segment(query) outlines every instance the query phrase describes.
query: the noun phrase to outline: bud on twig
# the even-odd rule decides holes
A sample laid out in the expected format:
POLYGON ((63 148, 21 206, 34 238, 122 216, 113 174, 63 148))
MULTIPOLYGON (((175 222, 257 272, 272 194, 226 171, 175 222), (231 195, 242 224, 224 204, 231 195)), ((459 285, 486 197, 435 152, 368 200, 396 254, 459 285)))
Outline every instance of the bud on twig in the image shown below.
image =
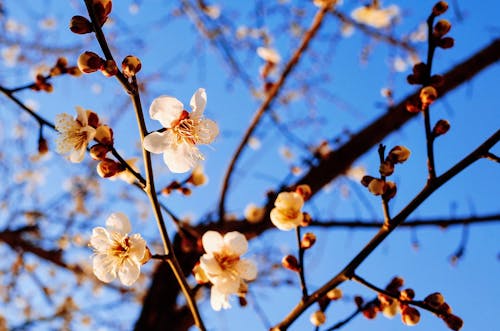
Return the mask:
POLYGON ((311 188, 307 184, 298 185, 295 191, 302 196, 305 202, 306 201, 309 199, 312 194, 311 188))
POLYGON ((101 68, 104 64, 104 60, 98 55, 94 52, 86 51, 79 56, 77 64, 79 69, 83 72, 86 73, 91 73, 101 69, 101 68))
POLYGON ((136 56, 130 55, 126 57, 125 57, 123 61, 122 62, 122 71, 125 77, 129 78, 135 76, 141 69, 142 65, 140 60, 136 56))
POLYGON ((94 139, 100 143, 107 146, 113 146, 113 132, 111 128, 107 125, 99 125, 96 130, 95 134, 94 139))
POLYGON ((72 32, 78 34, 85 34, 89 33, 93 31, 93 28, 91 22, 86 18, 82 16, 76 15, 77 16, 73 16, 70 22, 69 27, 72 32))
POLYGON ((450 128, 450 125, 448 121, 443 119, 440 119, 435 125, 433 129, 433 133, 434 137, 436 137, 444 134, 448 132, 450 128))
POLYGON ((98 144, 100 143, 93 145, 90 149, 90 153, 91 157, 95 160, 101 160, 105 159, 107 154, 109 151, 108 147, 102 144, 98 144))
POLYGON ((328 292, 327 293, 327 298, 333 301, 341 299, 343 297, 343 293, 341 289, 337 288, 336 288, 334 289, 333 289, 328 292))
POLYGON ((47 153, 49 149, 48 148, 48 144, 46 139, 42 137, 40 137, 40 138, 38 141, 38 153, 41 155, 43 155, 47 153))
POLYGON ((451 330, 457 331, 461 329, 463 325, 463 320, 459 317, 455 315, 452 314, 448 314, 442 317, 443 320, 451 330))
POLYGON ((322 325, 326 322, 326 317, 323 311, 319 310, 311 314, 310 318, 310 322, 315 326, 318 327, 322 325))
POLYGON ((298 261, 296 257, 292 255, 286 255, 282 260, 282 266, 285 268, 295 272, 299 272, 300 271, 300 267, 298 261))
POLYGON ((438 97, 437 90, 432 86, 427 86, 423 88, 422 88, 420 92, 420 99, 424 107, 426 107, 433 103, 437 98, 438 97))
POLYGON ((435 37, 440 38, 447 34, 450 30, 451 28, 451 24, 448 20, 442 19, 443 20, 439 20, 434 27, 433 31, 435 37))
POLYGON ((444 49, 448 49, 453 47, 454 45, 454 39, 451 37, 446 37, 441 39, 437 42, 437 46, 444 49))
POLYGON ((389 176, 393 174, 394 170, 394 164, 389 160, 385 160, 385 161, 381 163, 379 169, 379 173, 383 176, 389 176))
POLYGON ((316 237, 314 233, 309 232, 305 234, 304 235, 301 241, 301 248, 306 250, 307 249, 311 248, 315 243, 316 241, 316 237))
POLYGON ((106 60, 104 63, 103 67, 101 69, 102 74, 107 77, 111 77, 116 75, 118 72, 118 68, 114 60, 106 60))
POLYGON ((411 153, 409 149, 404 146, 402 146, 398 145, 391 149, 386 159, 394 163, 404 163, 410 157, 411 153))
POLYGON ((391 181, 386 181, 388 182, 385 182, 384 192, 382 195, 383 199, 387 200, 387 201, 391 199, 396 195, 397 191, 397 187, 395 183, 391 181))
POLYGON ((401 312, 402 322, 407 325, 410 326, 416 325, 419 322, 420 318, 420 314, 418 310, 412 307, 406 306, 404 306, 401 312))
POLYGON ((437 309, 445 302, 444 297, 441 293, 437 292, 436 292, 429 295, 424 299, 424 303, 435 309, 437 309))
POLYGON ((432 14, 433 16, 437 16, 441 15, 447 11, 448 7, 448 3, 444 1, 439 1, 439 2, 435 4, 432 10, 432 14))
POLYGON ((97 171, 100 176, 104 178, 107 178, 115 176, 115 175, 124 170, 123 166, 119 163, 111 159, 105 158, 97 165, 97 171))
POLYGON ((404 301, 410 301, 414 299, 415 295, 415 293, 413 289, 409 288, 400 292, 400 299, 404 301))

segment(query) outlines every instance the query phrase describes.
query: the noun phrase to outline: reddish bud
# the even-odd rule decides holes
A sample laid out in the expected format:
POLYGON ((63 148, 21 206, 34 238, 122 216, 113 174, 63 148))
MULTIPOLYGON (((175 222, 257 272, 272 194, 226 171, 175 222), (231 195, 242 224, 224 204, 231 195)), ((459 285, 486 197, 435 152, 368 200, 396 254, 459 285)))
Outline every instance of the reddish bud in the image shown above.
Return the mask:
POLYGON ((101 160, 105 159, 107 154, 109 151, 108 147, 104 145, 100 144, 94 144, 90 149, 90 153, 91 157, 95 160, 101 160))
POLYGON ((463 320, 459 317, 455 315, 451 314, 449 314, 442 317, 443 320, 451 330, 457 331, 461 329, 463 325, 463 320))
POLYGON ((42 137, 40 137, 40 138, 38 141, 38 153, 41 155, 43 155, 47 153, 49 149, 48 147, 48 143, 46 139, 42 137))
POLYGON ((298 185, 295 191, 302 196, 305 202, 306 201, 311 197, 312 193, 310 186, 306 184, 298 185))
POLYGON ((399 292, 399 290, 404 284, 404 279, 400 277, 394 277, 391 281, 386 287, 386 290, 390 292, 399 292))
POLYGON ((437 46, 444 49, 448 49, 453 47, 454 45, 454 39, 451 37, 446 37, 441 39, 437 42, 437 46))
POLYGON ((445 301, 445 300, 442 294, 438 292, 436 292, 429 295, 424 299, 424 303, 435 309, 438 309, 445 301))
POLYGON ((414 299, 415 295, 415 293, 413 289, 409 288, 400 292, 400 299, 404 301, 410 301, 414 299))
POLYGON ((91 22, 86 18, 82 16, 76 15, 77 16, 73 16, 70 22, 69 27, 72 32, 78 34, 85 34, 89 33, 93 31, 93 28, 91 22))
POLYGON ((445 35, 449 32, 451 28, 451 24, 448 20, 442 19, 443 20, 439 20, 434 27, 434 30, 433 30, 435 37, 440 38, 445 35))
POLYGON ((119 163, 113 160, 106 158, 105 157, 97 166, 97 171, 100 176, 104 178, 107 178, 115 176, 115 175, 124 170, 123 166, 119 163))
POLYGON ((295 272, 299 272, 300 271, 300 267, 298 261, 296 257, 292 255, 286 255, 282 260, 282 266, 285 268, 295 272))
POLYGON ((126 57, 125 57, 123 61, 122 62, 122 71, 124 75, 124 76, 128 78, 136 75, 141 69, 142 65, 140 60, 136 56, 130 55, 126 57))
POLYGON ((420 314, 418 310, 412 307, 406 306, 404 306, 401 311, 402 322, 407 325, 410 326, 416 325, 420 320, 420 314))
POLYGON ((314 233, 309 232, 305 234, 304 235, 301 241, 301 248, 304 249, 308 249, 312 247, 315 243, 316 241, 316 237, 314 233))
POLYGON ((385 161, 381 163, 379 169, 379 173, 383 176, 389 176, 393 174, 394 170, 394 164, 389 160, 385 160, 385 161))
POLYGON ((388 182, 385 182, 384 192, 382 195, 383 199, 385 200, 389 200, 393 198, 396 195, 397 191, 397 187, 395 183, 391 181, 386 181, 388 182))
POLYGON ((439 2, 435 4, 432 10, 432 14, 433 16, 437 16, 441 15, 447 11, 448 7, 448 3, 445 1, 439 1, 439 2))
POLYGON ((433 135, 436 137, 444 134, 448 132, 450 128, 450 125, 448 121, 443 119, 440 119, 435 125, 433 129, 433 135))
POLYGON ((104 63, 103 67, 101 69, 102 74, 107 77, 111 77, 116 75, 118 72, 118 68, 114 60, 106 60, 104 63))
POLYGON ((394 163, 402 163, 406 161, 407 161, 411 154, 410 150, 404 146, 402 146, 398 145, 391 149, 387 156, 386 160, 387 160, 394 163))
POLYGON ((420 92, 420 99, 423 105, 427 106, 431 104, 437 99, 438 95, 437 90, 432 86, 427 86, 423 88, 422 88, 420 92))

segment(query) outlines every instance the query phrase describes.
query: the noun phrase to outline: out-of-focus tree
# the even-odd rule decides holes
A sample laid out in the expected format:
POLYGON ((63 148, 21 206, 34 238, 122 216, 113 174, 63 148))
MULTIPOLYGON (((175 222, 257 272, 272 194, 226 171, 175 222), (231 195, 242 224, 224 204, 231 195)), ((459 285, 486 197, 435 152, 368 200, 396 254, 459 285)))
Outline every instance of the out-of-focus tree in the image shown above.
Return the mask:
POLYGON ((68 2, 0 1, 1 130, 0 279, 0 330, 71 330, 306 329, 325 330, 371 328, 399 329, 414 325, 419 329, 486 329, 498 307, 495 234, 498 230, 498 158, 495 147, 500 138, 496 90, 500 52, 495 1, 478 4, 460 2, 369 2, 324 0, 304 1, 145 1, 77 0, 68 2), (399 317, 402 323, 377 316, 399 317), (448 264, 464 267, 449 270, 448 264))

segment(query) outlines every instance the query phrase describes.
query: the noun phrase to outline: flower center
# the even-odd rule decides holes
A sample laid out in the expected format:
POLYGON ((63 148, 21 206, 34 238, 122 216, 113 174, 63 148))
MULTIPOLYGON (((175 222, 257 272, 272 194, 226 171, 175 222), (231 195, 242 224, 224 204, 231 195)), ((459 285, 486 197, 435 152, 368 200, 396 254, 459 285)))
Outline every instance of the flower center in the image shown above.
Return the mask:
POLYGON ((286 208, 284 209, 279 209, 280 213, 286 217, 286 218, 290 219, 294 219, 298 217, 300 212, 301 211, 293 208, 286 208))
POLYGON ((172 129, 177 138, 178 143, 184 141, 191 144, 196 144, 198 137, 195 130, 196 126, 195 121, 189 118, 189 113, 184 109, 178 120, 172 125, 172 129))
POLYGON ((124 260, 128 257, 129 249, 130 249, 130 245, 128 236, 120 240, 114 240, 114 244, 110 249, 110 255, 111 255, 123 261, 124 260))
POLYGON ((74 148, 78 150, 82 148, 87 145, 88 141, 88 136, 89 136, 87 131, 80 128, 79 130, 73 130, 69 132, 68 133, 67 140, 74 148))
POLYGON ((226 270, 231 270, 234 266, 240 259, 240 257, 235 255, 231 255, 223 253, 214 253, 214 256, 216 260, 221 268, 223 270, 228 271, 226 270))

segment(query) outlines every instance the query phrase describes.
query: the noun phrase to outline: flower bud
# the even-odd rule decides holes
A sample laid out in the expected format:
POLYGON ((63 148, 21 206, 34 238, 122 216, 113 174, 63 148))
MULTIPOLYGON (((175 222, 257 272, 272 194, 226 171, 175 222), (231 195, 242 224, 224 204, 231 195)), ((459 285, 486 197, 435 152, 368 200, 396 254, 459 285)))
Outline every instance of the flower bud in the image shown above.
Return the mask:
POLYGON ((450 314, 452 313, 452 309, 451 309, 450 305, 445 302, 443 302, 438 308, 437 306, 437 310, 441 312, 441 314, 450 314))
POLYGON ((375 178, 371 176, 366 175, 364 176, 363 176, 360 182, 363 186, 368 187, 371 181, 375 179, 375 178))
POLYGON ((392 199, 396 194, 397 192, 397 187, 395 183, 391 181, 386 181, 388 182, 385 182, 384 192, 382 195, 383 199, 388 200, 392 199))
POLYGON ((312 194, 311 188, 307 184, 298 185, 295 191, 303 197, 304 201, 307 201, 310 197, 312 194))
POLYGON ((120 172, 124 170, 123 166, 119 163, 111 159, 105 158, 97 165, 97 171, 100 176, 104 178, 107 178, 112 177, 116 175, 120 172))
POLYGON ((436 100, 438 96, 437 91, 433 86, 427 86, 423 88, 422 88, 420 92, 420 99, 422 103, 425 107, 431 104, 436 100))
POLYGON ((449 32, 451 28, 451 24, 448 20, 442 19, 443 20, 439 20, 434 27, 434 31, 433 29, 434 35, 435 37, 440 38, 445 35, 449 32))
POLYGON ((87 51, 86 51, 79 56, 77 64, 79 69, 83 72, 86 73, 91 73, 101 69, 104 63, 104 61, 100 56, 93 52, 87 51))
POLYGON ((48 144, 46 139, 42 137, 40 137, 38 141, 38 153, 41 155, 43 155, 47 153, 49 149, 48 148, 48 144))
POLYGON ((382 180, 377 178, 375 178, 369 183, 368 188, 368 189, 372 194, 377 195, 382 195, 385 191, 385 181, 382 180))
POLYGON ((86 18, 82 16, 78 15, 74 16, 73 16, 70 22, 69 27, 72 32, 78 34, 85 34, 89 33, 93 31, 93 28, 91 22, 86 18))
POLYGON ((443 119, 440 119, 435 125, 433 129, 433 135, 436 137, 444 134, 448 132, 450 128, 450 125, 448 121, 443 119))
POLYGON ((399 311, 399 301, 397 300, 392 300, 393 301, 389 302, 388 303, 383 305, 382 310, 383 315, 387 318, 393 318, 399 311))
POLYGON ((71 67, 67 68, 67 73, 72 76, 77 77, 81 75, 82 73, 82 71, 76 66, 71 67))
POLYGON ((262 221, 264 217, 265 212, 265 208, 261 208, 257 206, 254 204, 248 204, 244 211, 244 216, 246 220, 250 223, 258 223, 262 221))
POLYGON ((418 310, 412 307, 406 306, 404 306, 401 312, 402 322, 407 325, 410 326, 416 325, 419 322, 420 318, 420 314, 418 310))
POLYGON ((381 163, 379 169, 379 173, 383 176, 389 176, 393 174, 394 170, 394 164, 389 160, 385 160, 385 161, 381 163))
POLYGON ((424 299, 424 303, 435 309, 438 309, 445 301, 444 297, 441 293, 437 292, 436 292, 429 295, 424 299))
POLYGON ((371 305, 367 307, 362 311, 364 317, 368 319, 373 319, 377 316, 378 310, 376 306, 375 305, 371 305))
POLYGON ((302 227, 306 227, 310 225, 312 221, 312 218, 309 213, 305 212, 303 212, 303 217, 301 223, 300 221, 300 226, 302 227))
POLYGON ((318 327, 322 325, 326 322, 326 317, 323 311, 319 310, 311 314, 310 318, 310 322, 315 326, 318 327))
POLYGON ((90 110, 86 110, 88 125, 96 129, 98 128, 99 124, 99 119, 98 115, 94 112, 90 110))
POLYGON ((305 234, 304 235, 301 241, 301 248, 306 250, 312 247, 316 241, 316 237, 314 233, 309 232, 305 234))
POLYGON ((333 290, 328 291, 326 295, 328 299, 332 300, 332 301, 341 299, 343 297, 343 293, 341 289, 337 288, 331 289, 333 290))
POLYGON ((286 255, 282 260, 281 262, 283 267, 290 270, 295 272, 299 272, 300 271, 300 267, 298 261, 296 257, 292 255, 286 255))
POLYGON ((386 159, 394 163, 402 163, 406 161, 409 157, 411 153, 411 152, 407 147, 398 145, 391 149, 386 159))
POLYGON ((98 144, 93 145, 90 149, 90 153, 91 157, 95 160, 101 160, 105 159, 108 152, 109 152, 109 148, 107 146, 98 143, 98 144))
POLYGON ((101 68, 101 72, 104 76, 109 77, 115 76, 118 72, 118 68, 114 60, 106 60, 104 63, 103 67, 101 68))
POLYGON ((463 325, 463 320, 459 317, 455 315, 451 314, 447 314, 442 317, 443 320, 451 330, 457 331, 461 329, 463 325))
POLYGON ((105 125, 99 125, 96 130, 96 132, 94 138, 97 141, 101 144, 108 146, 113 146, 113 131, 109 126, 105 125))
POLYGON ((409 288, 400 292, 400 299, 404 301, 410 301, 414 299, 415 295, 415 293, 413 289, 409 288))
POLYGON ((448 49, 453 47, 454 45, 454 39, 451 37, 447 37, 440 39, 437 44, 437 46, 444 49, 448 49))
POLYGON ((412 69, 413 74, 418 78, 425 77, 427 74, 427 66, 425 63, 421 62, 415 64, 412 69))
POLYGON ((105 23, 111 11, 112 7, 112 1, 110 0, 93 0, 93 3, 92 3, 95 15, 101 27, 104 23, 105 23))
POLYGON ((447 11, 448 7, 448 3, 445 1, 439 1, 439 2, 435 4, 432 10, 432 14, 433 16, 437 16, 441 15, 447 11))
POLYGON ((209 282, 209 280, 205 272, 201 267, 199 261, 195 266, 192 271, 198 284, 205 284, 209 282))
POLYGON ((125 57, 123 61, 122 62, 122 71, 125 77, 129 78, 135 76, 141 69, 142 65, 140 60, 136 56, 130 55, 126 57, 125 57))
POLYGON ((412 85, 422 84, 422 82, 420 78, 413 74, 411 74, 407 76, 407 82, 412 85))
POLYGON ((201 186, 207 183, 208 179, 203 170, 203 168, 201 165, 197 165, 193 170, 191 174, 191 175, 187 181, 193 185, 196 186, 201 186))
POLYGON ((149 248, 146 245, 146 251, 145 251, 143 256, 141 260, 139 262, 142 264, 144 264, 148 262, 152 257, 152 255, 149 248))
POLYGON ((398 292, 400 288, 404 285, 404 279, 400 277, 394 277, 391 281, 386 287, 386 290, 390 292, 398 292))

